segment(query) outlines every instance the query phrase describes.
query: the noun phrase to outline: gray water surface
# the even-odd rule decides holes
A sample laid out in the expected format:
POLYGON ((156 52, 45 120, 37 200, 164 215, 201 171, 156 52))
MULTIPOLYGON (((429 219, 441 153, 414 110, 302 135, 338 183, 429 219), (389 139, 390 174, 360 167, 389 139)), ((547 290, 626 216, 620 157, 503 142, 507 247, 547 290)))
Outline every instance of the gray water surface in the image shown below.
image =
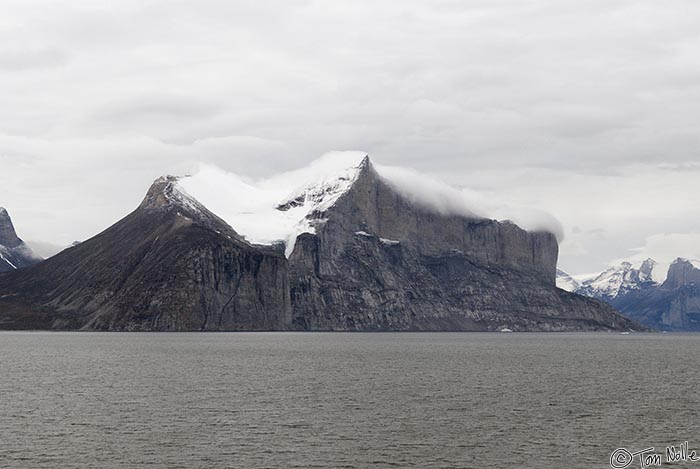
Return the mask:
MULTIPOLYGON (((689 441, 690 448, 700 449, 699 335, 667 334, 498 334, 476 333, 365 334, 321 333, 19 333, 0 332, 0 467, 327 467, 584 468, 609 467, 610 454, 619 446, 635 451, 650 447, 665 455, 665 446, 689 441)), ((699 462, 672 467, 700 467, 699 462)))

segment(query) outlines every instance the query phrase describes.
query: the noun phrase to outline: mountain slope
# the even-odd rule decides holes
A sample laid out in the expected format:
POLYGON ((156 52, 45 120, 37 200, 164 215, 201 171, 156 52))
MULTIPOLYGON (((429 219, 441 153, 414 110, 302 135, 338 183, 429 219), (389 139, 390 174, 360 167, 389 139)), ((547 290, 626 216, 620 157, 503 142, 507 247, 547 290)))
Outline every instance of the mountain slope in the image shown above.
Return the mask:
POLYGON ((344 165, 309 180, 298 175, 301 185, 283 197, 273 190, 265 192, 239 179, 227 184, 204 178, 162 178, 155 182, 141 205, 134 212, 100 234, 27 270, 0 275, 0 328, 35 328, 108 330, 498 330, 505 327, 515 330, 602 330, 638 328, 608 305, 555 288, 555 274, 558 245, 553 233, 528 232, 511 223, 475 217, 441 213, 405 199, 363 154, 344 165))
POLYGON ((650 259, 645 260, 638 269, 626 262, 605 271, 596 277, 583 282, 575 292, 608 302, 627 316, 649 327, 664 330, 687 331, 700 331, 700 262, 686 259, 678 258, 665 270, 665 265, 650 259))
POLYGON ((41 258, 33 253, 31 249, 17 235, 13 224, 8 212, 5 208, 0 207, 0 272, 4 272, 11 271, 27 267, 41 261, 41 258))
POLYGON ((666 279, 663 283, 657 283, 619 295, 611 300, 612 304, 630 317, 651 327, 663 330, 684 331, 700 331, 700 263, 686 259, 678 258, 669 267, 666 279))
POLYGON ((300 235, 290 256, 290 279, 295 325, 305 329, 361 330, 371 329, 428 330, 497 330, 506 327, 516 330, 564 330, 621 328, 634 327, 630 322, 605 305, 558 289, 554 286, 558 246, 553 234, 545 232, 529 233, 510 223, 491 220, 442 215, 411 203, 401 196, 374 169, 368 158, 360 162, 354 185, 330 207, 312 214, 314 219, 322 220, 313 233, 300 235))
POLYGON ((63 251, 37 266, 0 277, 0 328, 98 329, 103 330, 257 330, 284 329, 290 316, 285 259, 280 253, 254 248, 240 239, 230 227, 202 206, 177 190, 174 178, 162 178, 154 183, 143 202, 135 211, 99 235, 63 251))

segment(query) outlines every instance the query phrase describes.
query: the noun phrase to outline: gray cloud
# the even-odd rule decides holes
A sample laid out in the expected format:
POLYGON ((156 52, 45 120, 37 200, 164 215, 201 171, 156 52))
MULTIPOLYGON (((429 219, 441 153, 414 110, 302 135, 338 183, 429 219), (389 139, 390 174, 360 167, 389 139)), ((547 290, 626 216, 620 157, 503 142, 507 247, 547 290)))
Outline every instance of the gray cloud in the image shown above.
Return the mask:
POLYGON ((69 60, 68 54, 62 50, 54 48, 26 49, 19 48, 19 49, 4 48, 0 50, 0 70, 5 72, 20 71, 35 69, 40 69, 61 66, 67 64, 69 60))
POLYGON ((381 164, 409 166, 511 205, 547 210, 561 220, 567 233, 562 249, 562 266, 576 273, 597 269, 632 248, 664 242, 663 233, 695 233, 699 213, 694 205, 700 135, 697 131, 700 97, 697 23, 700 4, 691 0, 591 0, 583 4, 572 0, 376 1, 150 1, 91 2, 7 0, 0 23, 0 117, 0 202, 14 212, 18 227, 28 238, 63 244, 92 235, 133 208, 153 178, 168 172, 187 172, 203 161, 255 178, 298 167, 331 150, 358 149, 371 153, 381 164))

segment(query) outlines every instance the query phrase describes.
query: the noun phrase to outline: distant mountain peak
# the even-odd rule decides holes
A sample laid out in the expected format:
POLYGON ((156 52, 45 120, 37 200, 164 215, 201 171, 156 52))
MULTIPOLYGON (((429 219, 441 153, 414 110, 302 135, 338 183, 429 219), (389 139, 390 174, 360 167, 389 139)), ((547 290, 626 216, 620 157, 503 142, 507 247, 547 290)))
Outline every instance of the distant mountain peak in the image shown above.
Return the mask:
POLYGON ((679 257, 670 265, 667 278, 663 285, 664 288, 677 288, 689 285, 700 285, 700 261, 689 259, 679 257))
POLYGON ((180 197, 176 195, 177 191, 177 182, 180 178, 176 176, 168 175, 164 175, 155 180, 147 192, 140 206, 141 208, 152 209, 172 205, 172 203, 180 200, 180 197))
POLYGON ((166 175, 160 177, 153 182, 142 202, 139 208, 148 209, 177 208, 186 211, 188 215, 195 215, 206 214, 211 215, 205 206, 181 188, 179 181, 187 178, 190 176, 178 176, 166 175))
POLYGON ((15 248, 22 244, 22 240, 17 235, 12 221, 7 210, 3 207, 0 207, 0 245, 4 246, 7 248, 15 248))
POLYGON ((4 207, 0 207, 0 272, 14 270, 31 265, 42 259, 33 253, 31 249, 17 236, 12 220, 8 212, 4 207))
POLYGON ((232 239, 243 241, 241 237, 227 222, 212 212, 198 200, 189 194, 181 187, 181 181, 189 178, 191 176, 180 176, 164 175, 155 180, 150 187, 138 208, 141 211, 169 211, 179 217, 182 222, 187 223, 197 222, 214 228, 217 233, 225 235, 232 239))
POLYGON ((642 262, 639 268, 635 268, 633 264, 628 261, 624 261, 617 265, 607 269, 597 276, 591 279, 585 280, 575 292, 601 299, 611 299, 651 284, 655 284, 659 283, 656 268, 659 264, 655 260, 648 258, 642 262))
POLYGON ((679 264, 683 264, 685 263, 689 264, 695 268, 698 269, 700 268, 700 260, 681 257, 677 257, 672 263, 671 265, 679 264))
POLYGON ((655 260, 651 258, 647 258, 647 259, 643 261, 639 269, 641 275, 642 275, 648 279, 652 279, 652 274, 655 267, 659 264, 655 260))
POLYGON ((276 206, 278 210, 284 211, 309 204, 309 214, 315 212, 322 212, 334 204, 338 198, 348 191, 362 176, 362 175, 372 171, 371 161, 366 153, 363 157, 349 165, 339 168, 335 171, 326 175, 318 180, 308 182, 303 186, 294 191, 295 192, 276 206))

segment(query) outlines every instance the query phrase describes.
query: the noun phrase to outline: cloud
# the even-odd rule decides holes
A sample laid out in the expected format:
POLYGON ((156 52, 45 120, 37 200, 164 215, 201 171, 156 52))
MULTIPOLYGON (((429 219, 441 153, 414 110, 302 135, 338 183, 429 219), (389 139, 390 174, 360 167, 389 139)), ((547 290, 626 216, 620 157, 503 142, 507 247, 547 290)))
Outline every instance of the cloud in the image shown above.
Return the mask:
POLYGON ((131 210, 153 179, 163 173, 188 172, 204 161, 256 179, 303 166, 330 149, 362 148, 387 165, 409 167, 459 188, 468 187, 505 206, 529 207, 550 213, 564 224, 561 263, 572 272, 595 271, 656 232, 692 233, 698 231, 695 182, 700 136, 697 125, 700 32, 696 24, 700 3, 690 0, 662 4, 651 0, 591 0, 584 4, 557 0, 441 1, 406 0, 401 2, 300 0, 261 2, 210 0, 187 2, 6 0, 0 24, 0 162, 0 203, 12 206, 31 237, 63 244, 88 236, 131 210), (588 233, 603 227, 605 235, 588 233))
POLYGON ((509 206, 501 202, 496 198, 490 197, 468 188, 457 189, 433 177, 409 168, 380 165, 375 165, 379 174, 398 192, 408 200, 415 204, 438 212, 444 215, 454 215, 512 221, 522 228, 531 231, 546 231, 555 235, 560 242, 564 240, 564 230, 560 222, 553 216, 545 211, 534 208, 521 206, 509 206))
POLYGON ((45 259, 51 257, 65 249, 68 246, 55 245, 55 244, 38 241, 29 240, 25 240, 26 244, 30 247, 35 254, 45 259))
POLYGON ((55 48, 25 49, 0 49, 0 70, 7 72, 42 69, 66 65, 69 60, 69 56, 65 51, 55 48))
POLYGON ((638 263, 648 258, 652 258, 657 261, 663 264, 669 264, 679 257, 690 259, 700 259, 700 232, 693 232, 689 233, 661 233, 655 234, 646 238, 643 245, 629 250, 635 253, 619 261, 627 260, 634 263, 638 263))
POLYGON ((438 212, 443 215, 457 215, 469 217, 486 217, 486 210, 476 194, 460 191, 436 179, 412 169, 381 165, 375 165, 378 172, 386 181, 393 188, 405 198, 415 204, 438 212))

